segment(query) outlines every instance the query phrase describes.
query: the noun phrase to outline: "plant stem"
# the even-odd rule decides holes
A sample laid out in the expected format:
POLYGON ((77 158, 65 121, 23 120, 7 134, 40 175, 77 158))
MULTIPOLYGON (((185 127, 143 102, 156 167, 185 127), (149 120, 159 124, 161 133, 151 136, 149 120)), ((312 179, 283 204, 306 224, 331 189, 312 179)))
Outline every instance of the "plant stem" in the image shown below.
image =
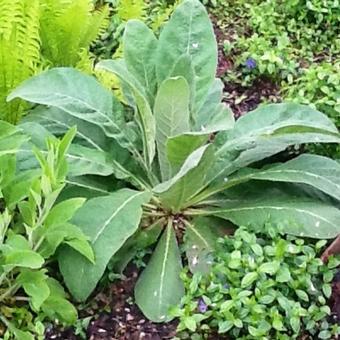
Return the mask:
POLYGON ((211 211, 199 209, 189 209, 184 211, 184 215, 191 216, 202 216, 211 215, 212 213, 211 211))
POLYGON ((20 285, 16 283, 12 286, 0 296, 0 302, 2 301, 12 294, 16 294, 15 293, 20 287, 20 285))

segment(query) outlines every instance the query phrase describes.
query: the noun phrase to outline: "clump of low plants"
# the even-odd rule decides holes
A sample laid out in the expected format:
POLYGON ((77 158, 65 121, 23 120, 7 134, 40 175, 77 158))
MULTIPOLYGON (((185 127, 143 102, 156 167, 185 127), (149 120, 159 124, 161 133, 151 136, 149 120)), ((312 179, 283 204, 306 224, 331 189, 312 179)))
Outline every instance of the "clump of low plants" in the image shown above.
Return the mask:
MULTIPOLYGON (((270 164, 268 158, 293 145, 315 142, 340 143, 340 136, 333 122, 322 113, 308 107, 292 103, 286 103, 263 106, 235 121, 232 113, 223 101, 223 83, 216 76, 218 53, 214 31, 204 6, 197 0, 184 0, 176 9, 158 36, 141 21, 133 20, 127 22, 123 38, 123 59, 100 61, 95 68, 113 74, 120 79, 123 98, 120 102, 94 78, 70 68, 56 68, 28 80, 11 93, 8 100, 18 98, 41 105, 26 117, 21 126, 37 146, 41 148, 40 135, 51 133, 58 136, 71 126, 78 125, 77 133, 67 155, 69 166, 67 193, 77 198, 80 190, 90 199, 76 213, 72 220, 90 240, 94 251, 95 264, 67 245, 58 254, 59 267, 68 289, 78 301, 85 301, 95 289, 112 257, 123 268, 134 256, 136 250, 155 245, 155 250, 138 280, 135 289, 136 302, 146 316, 155 322, 166 322, 172 318, 168 314, 169 306, 178 304, 184 294, 184 285, 179 276, 183 267, 179 244, 184 247, 192 272, 208 266, 205 255, 214 248, 219 231, 223 232, 228 221, 235 225, 264 224, 270 216, 273 223, 288 219, 284 232, 289 234, 318 238, 333 238, 340 233, 340 211, 337 203, 340 199, 340 164, 328 158, 314 155, 303 155, 281 164, 270 164)), ((20 164, 29 168, 32 163, 28 152, 20 164)))
POLYGON ((327 242, 323 240, 311 243, 299 238, 290 236, 286 237, 272 226, 266 226, 266 233, 252 233, 245 228, 239 228, 234 235, 219 239, 210 273, 205 275, 198 273, 192 275, 186 270, 182 275, 186 289, 181 306, 173 309, 172 313, 180 319, 178 331, 196 336, 214 332, 227 335, 229 339, 295 339, 302 335, 307 339, 329 339, 339 334, 340 329, 338 325, 331 322, 331 311, 327 303, 331 295, 331 283, 340 263, 339 259, 331 257, 326 265, 319 257, 320 251, 327 242))
POLYGON ((61 192, 66 185, 65 178, 67 173, 66 154, 76 131, 72 128, 61 141, 52 136, 47 141, 47 145, 45 150, 34 149, 34 154, 40 165, 40 169, 17 172, 19 168, 16 155, 20 146, 21 152, 30 151, 26 136, 18 129, 7 123, 0 121, 0 140, 1 144, 0 159, 0 335, 7 339, 13 338, 23 340, 43 339, 44 327, 41 321, 48 319, 65 324, 73 324, 77 318, 77 312, 75 308, 67 299, 67 295, 60 283, 51 275, 48 263, 52 261, 55 254, 61 246, 66 244, 94 263, 94 255, 86 237, 81 230, 70 222, 73 215, 83 204, 85 200, 81 198, 74 198, 57 202, 61 192))

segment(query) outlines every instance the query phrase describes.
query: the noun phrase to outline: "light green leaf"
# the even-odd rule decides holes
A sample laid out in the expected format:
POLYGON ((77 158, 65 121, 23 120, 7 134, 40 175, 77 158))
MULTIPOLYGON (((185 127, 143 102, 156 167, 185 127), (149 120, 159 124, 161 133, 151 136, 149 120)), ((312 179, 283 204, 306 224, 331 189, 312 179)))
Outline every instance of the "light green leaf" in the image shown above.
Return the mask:
POLYGON ((40 74, 27 80, 9 95, 8 100, 19 98, 35 103, 57 108, 80 120, 96 125, 104 131, 107 136, 115 139, 123 147, 129 148, 134 153, 135 149, 128 137, 123 113, 119 109, 119 104, 108 90, 107 90, 93 77, 84 74, 72 68, 55 68, 40 74))
POLYGON ((45 235, 45 239, 39 249, 39 253, 46 258, 48 258, 53 255, 58 247, 63 243, 65 243, 87 258, 87 259, 93 263, 95 263, 94 253, 89 243, 87 238, 79 228, 69 223, 64 222, 61 224, 53 224, 44 229, 43 232, 45 235))
POLYGON ((23 288, 26 294, 31 297, 30 303, 33 307, 35 311, 39 311, 40 307, 49 296, 50 294, 50 290, 48 285, 46 281, 47 277, 45 274, 45 271, 41 270, 39 271, 23 270, 18 276, 16 280, 18 284, 22 285, 23 288))
POLYGON ((62 286, 55 280, 51 278, 48 278, 47 281, 50 291, 50 296, 44 302, 41 308, 46 316, 51 320, 58 320, 69 325, 74 325, 77 319, 77 311, 75 307, 66 299, 66 295, 62 286))
POLYGON ((44 260, 42 256, 35 252, 31 250, 23 250, 13 249, 6 254, 4 264, 5 266, 14 267, 21 267, 26 268, 37 269, 41 268, 44 263, 44 260))
POLYGON ((280 267, 280 263, 277 261, 273 261, 271 262, 267 262, 262 264, 258 269, 259 272, 261 273, 265 273, 270 275, 274 275, 279 269, 280 267))
POLYGON ((167 158, 170 162, 173 173, 177 173, 185 161, 190 155, 192 153, 197 149, 202 146, 207 142, 209 138, 209 134, 201 134, 188 133, 180 135, 168 139, 166 148, 167 150, 167 158))
POLYGON ((146 95, 141 85, 126 68, 126 66, 122 60, 105 60, 100 62, 96 66, 97 69, 105 70, 114 74, 124 83, 127 84, 134 98, 137 108, 138 123, 141 131, 143 141, 144 155, 147 161, 150 166, 155 155, 155 120, 148 102, 146 98, 146 95))
POLYGON ((78 210, 71 222, 82 230, 84 234, 90 238, 91 243, 95 256, 95 264, 91 264, 88 260, 69 247, 63 247, 59 256, 59 266, 67 286, 75 298, 82 301, 86 300, 89 295, 93 290, 104 272, 108 262, 113 255, 117 252, 129 237, 137 230, 142 212, 141 205, 148 202, 151 195, 147 192, 139 192, 127 189, 123 189, 108 196, 100 197, 92 199, 86 202, 82 208, 78 210))
POLYGON ((66 200, 61 202, 57 204, 52 208, 47 216, 45 221, 44 223, 48 228, 48 226, 62 224, 68 222, 73 216, 78 209, 84 204, 85 200, 84 198, 74 198, 72 199, 66 200))
POLYGON ((207 95, 209 89, 215 77, 217 62, 217 45, 212 25, 204 6, 197 0, 184 0, 175 10, 169 21, 164 27, 159 38, 156 61, 156 70, 158 83, 162 82, 170 76, 174 66, 183 54, 190 55, 196 78, 196 83, 195 104, 193 110, 195 112, 201 107, 207 95))
POLYGON ((170 78, 166 80, 160 85, 155 102, 154 112, 156 124, 156 137, 158 156, 162 178, 164 180, 168 180, 171 175, 171 167, 166 155, 166 145, 169 138, 181 134, 190 130, 189 123, 190 116, 189 111, 189 101, 190 93, 188 84, 182 76, 177 78, 170 78))
POLYGON ((205 179, 203 175, 211 165, 212 157, 212 149, 209 148, 210 145, 204 145, 192 153, 186 160, 177 174, 169 180, 158 185, 153 189, 156 194, 158 194, 164 206, 171 209, 175 212, 179 211, 187 200, 192 195, 197 191, 197 188, 201 187, 205 179))
POLYGON ((258 277, 258 273, 256 272, 249 272, 242 278, 241 285, 242 288, 245 288, 249 286, 255 281, 256 281, 258 277))
POLYGON ((184 285, 180 277, 180 273, 182 269, 181 256, 178 247, 173 226, 169 223, 160 240, 155 251, 152 256, 146 268, 142 273, 135 287, 135 297, 137 305, 140 307, 144 315, 153 322, 166 322, 172 319, 168 314, 169 307, 178 304, 184 294, 184 285))
POLYGON ((126 25, 123 40, 124 59, 128 70, 141 84, 145 88, 150 105, 152 105, 157 86, 156 81, 155 60, 154 60, 157 47, 157 40, 152 30, 151 30, 142 22, 138 20, 129 20, 126 25))
POLYGON ((183 77, 187 82, 189 86, 190 90, 190 113, 191 123, 193 123, 193 112, 195 97, 196 86, 195 73, 192 62, 191 56, 188 54, 183 54, 183 55, 179 57, 174 66, 169 77, 183 77))

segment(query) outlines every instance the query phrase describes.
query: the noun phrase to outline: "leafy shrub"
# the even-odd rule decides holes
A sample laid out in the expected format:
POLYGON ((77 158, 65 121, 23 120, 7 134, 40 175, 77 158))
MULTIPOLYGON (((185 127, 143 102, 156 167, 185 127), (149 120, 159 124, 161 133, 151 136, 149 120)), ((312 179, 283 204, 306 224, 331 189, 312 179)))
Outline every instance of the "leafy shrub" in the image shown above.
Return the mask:
POLYGON ((65 185, 66 167, 65 155, 75 133, 74 129, 67 133, 61 141, 51 137, 47 142, 47 155, 35 148, 34 152, 41 166, 41 170, 26 171, 16 174, 16 164, 15 153, 17 149, 27 138, 18 130, 7 123, 0 121, 0 136, 1 144, 0 161, 1 165, 0 170, 1 207, 0 214, 0 320, 7 329, 7 335, 12 334, 17 339, 33 339, 32 330, 41 340, 43 331, 43 327, 40 321, 47 317, 52 320, 59 320, 64 323, 71 324, 75 322, 77 313, 72 304, 66 300, 66 295, 61 285, 48 274, 47 261, 51 260, 58 247, 63 244, 67 244, 90 261, 94 261, 93 252, 84 235, 79 228, 69 222, 73 215, 84 203, 84 198, 78 198, 66 200, 60 203, 56 202, 65 185), (28 301, 31 312, 26 310, 20 301, 28 301), (32 320, 32 313, 39 315, 34 327, 32 320))
MULTIPOLYGON (((59 265, 67 286, 77 300, 85 300, 95 288, 112 256, 115 255, 126 264, 140 244, 158 244, 135 288, 136 302, 149 319, 160 322, 169 320, 167 313, 170 305, 177 305, 184 293, 184 287, 179 275, 183 267, 177 241, 181 239, 194 272, 193 258, 203 255, 214 246, 219 230, 225 228, 221 220, 227 220, 237 225, 255 224, 261 226, 270 218, 275 223, 286 220, 285 233, 318 238, 332 238, 338 234, 340 213, 334 202, 340 199, 339 182, 340 164, 324 157, 305 154, 286 163, 262 165, 261 161, 284 150, 291 145, 318 141, 322 143, 340 143, 339 134, 333 123, 323 114, 308 107, 295 104, 275 104, 261 107, 234 122, 232 114, 221 100, 223 87, 220 80, 215 78, 217 62, 217 46, 212 26, 204 6, 197 0, 186 0, 176 8, 171 18, 161 31, 158 39, 142 21, 132 20, 127 23, 124 35, 124 54, 122 60, 106 60, 97 64, 97 68, 111 72, 121 79, 124 103, 120 103, 93 78, 70 68, 56 68, 28 80, 16 89, 7 99, 20 98, 43 106, 28 115, 22 127, 39 147, 40 135, 52 133, 58 135, 74 125, 78 126, 77 134, 67 156, 70 161, 70 196, 81 188, 86 190, 89 200, 77 212, 72 220, 90 238, 97 262, 93 264, 66 245, 59 254, 59 265), (220 228, 211 228, 215 216, 220 228), (286 182, 282 187, 277 182, 286 182), (190 251, 195 244, 195 252, 190 251)), ((33 165, 28 153, 20 166, 28 168, 33 165)))
POLYGON ((21 101, 15 101, 10 104, 6 103, 6 97, 19 83, 49 66, 78 66, 82 68, 89 68, 90 63, 88 50, 90 45, 106 25, 108 11, 106 7, 101 10, 93 11, 93 6, 90 0, 78 0, 74 1, 68 0, 0 0, 0 118, 16 124, 21 115, 28 107, 21 101))
POLYGON ((220 334, 226 333, 229 339, 294 339, 309 335, 309 338, 328 339, 339 334, 340 330, 338 324, 332 325, 329 319, 331 312, 327 302, 331 294, 331 283, 340 261, 332 257, 326 266, 318 256, 326 241, 309 244, 302 239, 294 237, 286 237, 277 232, 276 228, 270 227, 269 233, 251 233, 245 228, 239 228, 233 236, 227 236, 219 241, 219 245, 213 259, 212 270, 207 276, 197 272, 192 276, 186 270, 183 274, 186 290, 181 306, 173 309, 172 314, 180 318, 178 331, 188 330, 191 334, 190 339, 194 338, 193 334, 211 334, 214 330, 220 334))

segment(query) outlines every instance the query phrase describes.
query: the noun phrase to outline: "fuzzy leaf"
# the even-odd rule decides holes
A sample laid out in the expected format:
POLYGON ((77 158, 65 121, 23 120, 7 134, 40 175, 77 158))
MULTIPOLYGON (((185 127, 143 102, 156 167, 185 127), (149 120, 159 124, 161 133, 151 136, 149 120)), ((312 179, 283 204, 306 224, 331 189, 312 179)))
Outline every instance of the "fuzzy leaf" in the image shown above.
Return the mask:
POLYGON ((189 131, 189 121, 190 117, 189 110, 189 100, 190 94, 188 85, 185 79, 181 77, 176 78, 169 78, 162 83, 158 91, 155 103, 154 112, 156 123, 156 138, 158 155, 162 177, 163 180, 168 180, 171 175, 171 166, 167 158, 166 149, 166 145, 169 138, 183 133, 189 131))
POLYGON ((104 272, 108 262, 113 255, 118 251, 129 237, 137 230, 142 212, 141 205, 150 199, 150 193, 146 192, 139 192, 127 189, 123 189, 108 196, 100 197, 92 199, 86 202, 82 208, 78 210, 71 222, 82 230, 85 235, 89 237, 95 256, 95 264, 93 264, 84 257, 69 247, 63 247, 59 257, 59 265, 66 284, 74 297, 78 300, 82 301, 86 300, 97 284, 104 272))
POLYGON ((135 287, 135 296, 136 302, 146 317, 152 321, 157 322, 166 322, 172 319, 168 314, 169 307, 178 304, 184 294, 184 284, 180 278, 180 274, 182 267, 181 258, 177 243, 173 227, 170 223, 164 232, 146 268, 142 273, 135 287))
POLYGON ((237 225, 248 225, 249 223, 260 228, 266 223, 270 223, 282 227, 284 232, 301 237, 324 238, 335 238, 340 232, 340 227, 338 222, 340 218, 340 210, 328 204, 306 197, 298 197, 291 195, 281 195, 281 192, 269 191, 263 190, 263 192, 257 194, 257 197, 249 195, 245 192, 232 199, 227 199, 224 203, 220 203, 221 208, 217 208, 211 209, 214 211, 213 215, 229 220, 237 225))
POLYGON ((156 70, 158 83, 162 82, 170 76, 174 66, 183 54, 190 55, 196 78, 196 84, 195 103, 193 111, 197 111, 202 105, 207 95, 209 89, 215 77, 215 73, 217 65, 217 45, 212 25, 209 19, 207 12, 202 4, 197 0, 184 0, 175 10, 169 21, 164 27, 159 38, 156 61, 156 70))
POLYGON ((153 32, 142 22, 138 20, 129 20, 126 25, 123 40, 124 59, 128 70, 141 84, 145 88, 150 105, 152 105, 156 89, 156 79, 155 62, 154 58, 157 47, 157 40, 153 32))
POLYGON ((152 162, 155 155, 155 120, 143 88, 141 85, 127 69, 125 63, 121 60, 105 60, 100 62, 96 66, 97 69, 105 70, 114 74, 124 83, 127 84, 134 98, 137 110, 138 121, 142 136, 143 141, 144 153, 148 164, 151 165, 152 162))

